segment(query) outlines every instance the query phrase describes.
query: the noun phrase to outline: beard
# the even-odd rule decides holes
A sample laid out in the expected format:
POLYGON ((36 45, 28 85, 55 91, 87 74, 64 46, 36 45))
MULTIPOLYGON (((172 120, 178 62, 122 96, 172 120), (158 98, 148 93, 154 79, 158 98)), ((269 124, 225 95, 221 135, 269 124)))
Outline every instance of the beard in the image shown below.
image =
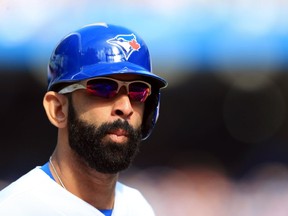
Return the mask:
POLYGON ((139 146, 141 141, 141 128, 134 129, 127 121, 117 120, 112 123, 106 123, 102 124, 98 127, 95 126, 77 118, 76 113, 70 99, 68 118, 68 124, 69 142, 70 146, 90 168, 92 168, 99 172, 103 173, 114 174, 128 168, 139 150, 139 146), (127 141, 124 143, 117 143, 110 140, 104 139, 108 133, 119 129, 124 130, 127 135, 127 141))

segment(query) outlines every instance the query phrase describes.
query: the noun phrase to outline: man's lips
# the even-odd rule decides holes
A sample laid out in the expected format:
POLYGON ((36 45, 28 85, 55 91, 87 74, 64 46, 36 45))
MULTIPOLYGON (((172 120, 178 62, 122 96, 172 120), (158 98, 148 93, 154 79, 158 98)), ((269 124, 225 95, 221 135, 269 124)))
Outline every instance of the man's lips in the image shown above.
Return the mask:
POLYGON ((118 129, 116 130, 112 130, 107 133, 109 134, 119 136, 123 136, 127 137, 129 135, 127 131, 122 129, 118 129))
POLYGON ((127 131, 123 130, 119 130, 119 129, 117 130, 109 131, 107 134, 107 138, 114 142, 119 143, 123 143, 127 141, 128 139, 128 135, 127 131))

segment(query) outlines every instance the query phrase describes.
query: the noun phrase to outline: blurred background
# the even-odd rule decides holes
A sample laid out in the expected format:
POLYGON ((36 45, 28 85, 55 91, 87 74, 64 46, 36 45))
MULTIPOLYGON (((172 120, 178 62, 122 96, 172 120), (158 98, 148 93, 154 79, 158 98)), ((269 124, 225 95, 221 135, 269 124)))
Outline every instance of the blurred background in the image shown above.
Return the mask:
POLYGON ((141 150, 132 167, 121 175, 122 182, 139 188, 151 203, 158 215, 166 215, 177 214, 214 216, 219 215, 288 215, 288 123, 287 119, 288 101, 288 35, 287 0, 157 0, 130 1, 64 0, 28 0, 24 1, 10 0, 0 0, 0 74, 1 116, 0 187, 3 187, 36 166, 46 163, 55 146, 57 131, 48 121, 42 107, 42 98, 46 90, 46 68, 50 54, 60 39, 69 32, 90 23, 101 22, 119 24, 132 29, 142 36, 148 45, 152 56, 154 72, 167 79, 170 85, 163 90, 159 120, 150 138, 143 143, 141 150))

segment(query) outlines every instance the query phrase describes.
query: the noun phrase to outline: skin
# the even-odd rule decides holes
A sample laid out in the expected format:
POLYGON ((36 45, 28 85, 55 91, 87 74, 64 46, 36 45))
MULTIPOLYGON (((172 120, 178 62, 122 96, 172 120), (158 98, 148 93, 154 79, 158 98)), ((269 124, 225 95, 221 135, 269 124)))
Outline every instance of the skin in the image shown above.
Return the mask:
MULTIPOLYGON (((64 95, 59 94, 50 90, 44 95, 43 103, 47 116, 51 123, 58 128, 58 134, 56 147, 52 155, 52 161, 59 175, 67 190, 92 205, 98 209, 109 209, 113 208, 115 187, 119 174, 104 174, 96 171, 88 166, 80 160, 78 155, 70 148, 68 138, 68 98, 64 95)), ((126 89, 122 87, 117 96, 111 99, 104 99, 93 96, 89 94, 84 90, 77 90, 72 93, 72 98, 75 110, 79 118, 97 126, 105 122, 112 122, 118 119, 127 120, 132 127, 139 127, 142 123, 144 108, 144 103, 136 102, 131 102, 127 94, 126 89)), ((112 134, 108 134, 104 139, 116 141, 120 146, 127 138, 121 129, 112 134)), ((136 76, 126 75, 117 75, 112 77, 121 80, 129 80, 142 79, 136 76)), ((50 164, 50 169, 55 180, 59 183, 55 173, 50 164)))

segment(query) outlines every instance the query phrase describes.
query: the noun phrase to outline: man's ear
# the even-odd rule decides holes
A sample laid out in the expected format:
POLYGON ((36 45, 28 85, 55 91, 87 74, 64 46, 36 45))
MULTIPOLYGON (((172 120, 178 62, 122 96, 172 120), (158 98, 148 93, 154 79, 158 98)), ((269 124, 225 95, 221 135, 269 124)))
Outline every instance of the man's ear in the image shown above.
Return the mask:
POLYGON ((68 111, 68 101, 67 97, 61 94, 52 91, 48 91, 45 95, 43 99, 43 105, 45 109, 48 118, 53 125, 59 128, 63 128, 66 127, 67 123, 68 111))

